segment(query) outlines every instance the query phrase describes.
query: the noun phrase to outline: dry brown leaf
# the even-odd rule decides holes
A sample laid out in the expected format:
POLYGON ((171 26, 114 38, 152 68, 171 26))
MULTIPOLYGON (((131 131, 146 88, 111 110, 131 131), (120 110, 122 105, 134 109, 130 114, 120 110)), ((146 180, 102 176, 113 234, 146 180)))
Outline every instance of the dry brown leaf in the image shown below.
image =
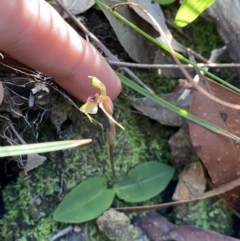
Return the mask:
POLYGON ((151 241, 163 241, 168 240, 183 241, 240 241, 237 239, 219 234, 215 232, 198 228, 193 226, 187 225, 175 225, 171 223, 165 218, 155 212, 151 212, 146 216, 137 217, 137 224, 145 233, 151 241))
MULTIPOLYGON (((191 138, 194 148, 206 167, 215 187, 218 187, 240 177, 240 144, 226 137, 221 136, 205 128, 191 122, 189 125, 191 138)), ((208 99, 198 92, 194 92, 190 112, 195 115, 212 123, 226 130, 235 135, 240 136, 240 130, 239 126, 240 120, 240 111, 235 109, 224 107, 208 99)), ((226 101, 236 104, 240 104, 240 95, 212 81, 209 80, 201 84, 206 89, 213 95, 226 101)), ((222 195, 227 203, 235 212, 240 213, 240 186, 222 195)))

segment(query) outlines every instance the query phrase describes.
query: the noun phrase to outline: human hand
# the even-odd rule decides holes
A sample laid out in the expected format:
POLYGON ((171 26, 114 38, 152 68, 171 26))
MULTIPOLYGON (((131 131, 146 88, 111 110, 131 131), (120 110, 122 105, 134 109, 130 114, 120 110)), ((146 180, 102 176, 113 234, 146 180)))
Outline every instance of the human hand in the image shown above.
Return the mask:
POLYGON ((78 99, 84 101, 91 95, 96 94, 96 89, 93 89, 91 81, 88 76, 94 76, 101 80, 106 86, 108 96, 112 99, 115 99, 121 91, 121 84, 118 78, 102 56, 94 47, 79 36, 58 14, 50 5, 43 0, 1 0, 0 15, 0 50, 30 67, 40 71, 52 77, 58 84, 72 95, 78 99))

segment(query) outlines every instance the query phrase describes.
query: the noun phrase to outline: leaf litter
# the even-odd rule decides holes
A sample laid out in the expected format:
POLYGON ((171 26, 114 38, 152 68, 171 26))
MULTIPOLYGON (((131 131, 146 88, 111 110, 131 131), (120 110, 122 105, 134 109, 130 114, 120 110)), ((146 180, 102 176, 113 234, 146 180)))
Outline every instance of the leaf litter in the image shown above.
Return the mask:
MULTIPOLYGON (((164 125, 180 127, 184 125, 187 121, 186 119, 176 114, 146 97, 142 98, 138 98, 128 97, 129 101, 133 107, 140 111, 143 114, 149 117, 150 118, 160 122, 160 123, 164 125)), ((185 110, 188 110, 191 102, 191 94, 186 97, 183 101, 179 102, 178 99, 181 95, 183 91, 183 88, 179 87, 177 88, 176 88, 174 92, 169 93, 160 95, 160 97, 177 106, 185 110)))
MULTIPOLYGON (((155 45, 150 42, 145 38, 141 35, 132 30, 131 28, 111 14, 109 11, 104 9, 100 6, 103 12, 109 21, 119 41, 124 48, 127 53, 134 61, 138 63, 153 64, 172 64, 173 61, 169 54, 155 45), (156 53, 158 53, 158 58, 156 58, 156 53)), ((163 42, 163 40, 159 35, 154 24, 149 20, 149 18, 138 9, 131 6, 120 6, 117 10, 124 18, 128 19, 132 23, 140 28, 145 32, 154 37, 161 42, 163 42)), ((184 52, 184 47, 174 39, 165 22, 165 18, 163 13, 159 4, 153 3, 149 0, 145 1, 139 0, 135 0, 133 1, 129 1, 140 5, 150 11, 156 19, 161 25, 166 35, 171 39, 174 49, 184 52)), ((161 74, 167 77, 182 77, 182 75, 178 69, 173 70, 169 71, 168 69, 162 69, 161 74)), ((111 7, 115 3, 110 0, 103 0, 102 2, 111 7)))
POLYGON ((202 229, 189 225, 175 225, 170 222, 165 218, 159 214, 155 212, 151 212, 145 216, 137 217, 136 223, 145 233, 152 241, 165 241, 169 240, 180 241, 216 241, 214 240, 221 241, 235 241, 240 240, 234 238, 219 234, 219 233, 207 230, 202 229))
MULTIPOLYGON (((240 145, 226 137, 221 137, 217 134, 190 122, 189 125, 190 134, 192 142, 197 154, 203 162, 213 182, 213 186, 217 187, 239 178, 240 174, 240 145)), ((198 92, 194 92, 190 112, 195 115, 219 126, 227 130, 235 135, 240 136, 239 123, 239 110, 224 107, 206 98, 198 92)), ((205 82, 200 84, 205 86, 205 88, 210 90, 213 96, 217 96, 223 100, 236 104, 240 103, 240 95, 214 82, 207 79, 205 82)), ((240 211, 239 201, 240 203, 240 187, 236 187, 236 188, 222 195, 224 199, 233 210, 239 215, 240 211)))

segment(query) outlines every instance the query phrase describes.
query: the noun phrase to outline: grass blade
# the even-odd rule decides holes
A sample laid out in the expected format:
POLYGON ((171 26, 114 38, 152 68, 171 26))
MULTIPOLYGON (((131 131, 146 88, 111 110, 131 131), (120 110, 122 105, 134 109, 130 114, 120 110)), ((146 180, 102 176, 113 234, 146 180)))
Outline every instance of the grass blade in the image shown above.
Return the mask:
POLYGON ((33 144, 20 145, 6 146, 0 147, 0 157, 13 156, 23 155, 37 153, 41 153, 54 151, 72 148, 75 147, 89 143, 93 140, 89 139, 84 139, 86 140, 71 140, 63 141, 49 142, 33 144))
POLYGON ((123 75, 117 72, 116 73, 121 80, 124 84, 152 100, 157 103, 163 106, 181 116, 208 129, 214 132, 228 137, 234 140, 239 142, 240 138, 221 128, 213 124, 195 116, 185 110, 178 107, 159 97, 149 92, 136 84, 127 78, 123 75))

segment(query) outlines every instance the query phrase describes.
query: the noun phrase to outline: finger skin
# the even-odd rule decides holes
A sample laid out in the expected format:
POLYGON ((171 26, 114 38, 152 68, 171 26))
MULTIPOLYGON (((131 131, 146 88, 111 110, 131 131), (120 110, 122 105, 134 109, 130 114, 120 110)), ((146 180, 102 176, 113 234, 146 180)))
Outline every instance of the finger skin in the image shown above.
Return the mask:
POLYGON ((0 10, 0 49, 21 62, 50 76, 62 87, 72 95, 80 100, 85 101, 91 95, 95 94, 97 90, 91 86, 91 80, 88 76, 94 76, 101 80, 106 86, 108 96, 112 99, 115 99, 121 91, 121 84, 118 78, 102 56, 94 47, 79 36, 59 15, 49 4, 42 0, 0 0, 1 5, 0 10))

